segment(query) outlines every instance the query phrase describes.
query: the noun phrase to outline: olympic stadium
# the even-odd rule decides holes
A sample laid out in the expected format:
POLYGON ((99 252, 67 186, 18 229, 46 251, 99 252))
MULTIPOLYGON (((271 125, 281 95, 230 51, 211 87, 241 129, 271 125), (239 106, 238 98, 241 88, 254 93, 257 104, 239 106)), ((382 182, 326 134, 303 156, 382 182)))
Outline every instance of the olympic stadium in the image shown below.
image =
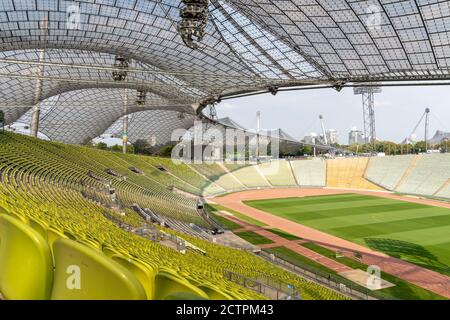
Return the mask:
POLYGON ((0 300, 299 300, 383 300, 446 300, 450 298, 450 160, 447 144, 450 134, 441 131, 429 136, 430 109, 426 109, 416 128, 425 123, 424 144, 406 141, 400 152, 380 152, 375 129, 374 96, 386 88, 450 85, 450 1, 248 0, 0 0, 0 300), (222 102, 265 94, 270 97, 296 91, 327 90, 339 92, 348 87, 363 98, 364 143, 357 147, 332 144, 324 128, 320 139, 300 140, 281 128, 262 132, 258 125, 254 130, 240 125, 240 118, 218 117, 222 102))

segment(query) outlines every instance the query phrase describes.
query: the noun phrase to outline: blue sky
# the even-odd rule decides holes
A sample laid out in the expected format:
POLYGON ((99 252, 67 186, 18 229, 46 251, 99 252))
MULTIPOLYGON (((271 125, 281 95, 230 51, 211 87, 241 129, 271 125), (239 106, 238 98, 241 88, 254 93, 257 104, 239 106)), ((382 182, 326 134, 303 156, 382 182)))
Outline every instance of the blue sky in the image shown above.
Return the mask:
MULTIPOLYGON (((340 143, 347 143, 349 130, 355 126, 362 130, 363 124, 361 96, 354 96, 352 88, 345 88, 340 92, 330 89, 290 92, 281 92, 275 97, 269 94, 223 101, 217 107, 218 117, 224 117, 229 116, 245 127, 253 129, 256 125, 256 113, 259 109, 262 114, 262 128, 267 129, 282 128, 294 137, 299 138, 309 132, 319 132, 321 126, 318 119, 319 113, 324 116, 326 129, 332 128, 340 131, 340 143)), ((431 117, 430 134, 433 135, 437 129, 450 131, 450 86, 434 86, 432 87, 394 87, 384 88, 383 93, 375 95, 376 115, 376 126, 378 139, 400 142, 407 136, 409 136, 422 115, 426 107, 430 108, 432 113, 431 117)), ((423 139, 424 134, 424 125, 418 129, 417 137, 423 139)))

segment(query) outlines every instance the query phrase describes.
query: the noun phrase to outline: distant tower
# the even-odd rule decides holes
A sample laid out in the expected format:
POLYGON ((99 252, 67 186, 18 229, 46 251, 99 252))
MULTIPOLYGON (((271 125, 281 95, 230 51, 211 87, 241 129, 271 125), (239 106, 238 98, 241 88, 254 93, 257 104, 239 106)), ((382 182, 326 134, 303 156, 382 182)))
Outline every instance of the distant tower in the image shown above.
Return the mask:
POLYGON ((256 144, 257 142, 256 149, 256 155, 257 161, 259 164, 260 158, 260 130, 261 112, 259 111, 257 111, 256 124, 256 137, 257 139, 256 144))
POLYGON ((319 117, 321 124, 322 132, 324 139, 324 144, 327 145, 328 145, 328 141, 327 136, 325 129, 323 118, 322 114, 321 116, 320 114, 319 117))
POLYGON ((376 140, 376 128, 375 115, 374 94, 383 92, 381 88, 376 86, 370 86, 366 87, 363 86, 359 87, 354 87, 354 95, 362 95, 363 110, 364 128, 364 135, 366 139, 366 143, 370 143, 375 144, 376 140))

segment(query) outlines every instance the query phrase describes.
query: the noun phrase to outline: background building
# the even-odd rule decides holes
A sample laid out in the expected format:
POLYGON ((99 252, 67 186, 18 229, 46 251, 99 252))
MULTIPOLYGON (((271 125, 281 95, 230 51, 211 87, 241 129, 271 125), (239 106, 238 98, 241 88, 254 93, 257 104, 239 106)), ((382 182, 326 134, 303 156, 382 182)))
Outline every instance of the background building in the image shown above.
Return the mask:
POLYGON ((339 132, 337 130, 333 129, 328 129, 326 132, 328 143, 329 144, 339 144, 339 132))
POLYGON ((364 144, 365 142, 365 138, 363 132, 355 127, 353 127, 351 131, 349 133, 349 145, 356 144, 364 144))

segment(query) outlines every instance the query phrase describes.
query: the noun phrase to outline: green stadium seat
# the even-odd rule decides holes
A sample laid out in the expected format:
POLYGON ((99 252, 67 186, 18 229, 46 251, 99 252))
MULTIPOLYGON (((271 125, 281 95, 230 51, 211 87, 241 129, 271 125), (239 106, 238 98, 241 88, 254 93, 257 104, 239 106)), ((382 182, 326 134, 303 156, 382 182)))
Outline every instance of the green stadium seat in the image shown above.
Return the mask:
POLYGON ((132 273, 121 265, 100 252, 85 245, 69 239, 57 239, 53 246, 55 261, 55 278, 51 298, 57 300, 146 300, 146 294, 143 287, 132 273))
POLYGON ((38 300, 49 299, 53 281, 53 268, 50 250, 45 240, 39 233, 15 218, 5 215, 0 215, 0 291, 6 299, 19 300, 38 300))
POLYGON ((196 287, 186 280, 181 278, 177 276, 173 273, 166 271, 159 271, 155 278, 155 283, 156 293, 154 297, 155 300, 201 300, 208 299, 208 295, 200 289, 196 287))

